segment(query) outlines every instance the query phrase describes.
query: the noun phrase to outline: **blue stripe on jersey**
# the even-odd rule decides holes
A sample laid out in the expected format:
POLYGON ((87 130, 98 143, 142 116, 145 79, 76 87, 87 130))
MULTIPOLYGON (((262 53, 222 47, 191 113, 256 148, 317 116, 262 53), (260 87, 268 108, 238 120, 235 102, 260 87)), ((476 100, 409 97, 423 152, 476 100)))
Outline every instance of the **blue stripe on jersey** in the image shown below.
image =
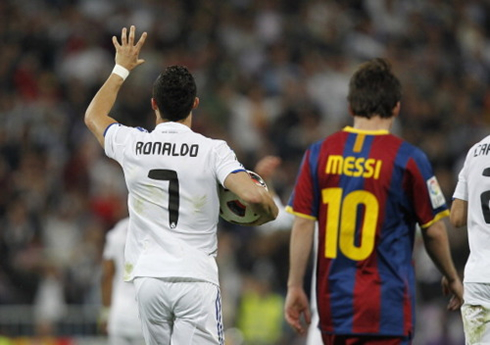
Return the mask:
MULTIPOLYGON (((356 280, 357 266, 357 262, 345 257, 345 255, 339 249, 336 259, 332 261, 330 271, 330 280, 329 284, 336 287, 331 289, 331 298, 330 296, 331 310, 333 315, 332 320, 335 329, 352 329, 355 312, 354 307, 354 293, 356 280), (343 281, 341 287, 335 277, 339 277, 339 281, 343 281)), ((344 148, 343 156, 368 157, 370 152, 374 136, 366 136, 362 148, 360 152, 353 152, 353 148, 355 144, 357 133, 352 133, 347 136, 344 148)), ((343 197, 352 191, 363 189, 365 180, 362 176, 358 177, 349 176, 342 174, 338 186, 342 188, 343 192, 343 197)), ((363 210, 358 210, 358 214, 356 220, 358 223, 362 222, 362 214, 363 210)), ((356 232, 360 231, 361 226, 356 226, 356 232)))
POLYGON ((109 125, 107 127, 104 131, 103 136, 105 137, 106 134, 109 128, 114 125, 120 125, 120 123, 116 122, 114 122, 109 125))
MULTIPOLYGON (((400 147, 395 158, 391 177, 390 196, 389 200, 398 199, 398 202, 388 202, 385 206, 386 213, 382 224, 383 240, 378 247, 378 270, 383 283, 381 287, 381 318, 380 322, 382 334, 392 333, 403 334, 406 323, 403 312, 405 299, 413 297, 415 280, 411 263, 415 223, 412 223, 405 227, 401 227, 408 219, 401 221, 397 218, 403 217, 407 210, 412 209, 402 187, 405 168, 412 152, 412 146, 404 142, 400 147), (394 280, 394 272, 399 272, 402 276, 394 280), (410 241, 400 241, 399 238, 410 238, 410 241), (401 204, 406 210, 396 209, 401 204), (408 281, 404 281, 403 277, 407 277, 408 281), (403 295, 404 290, 407 295, 403 295)), ((412 304, 412 322, 414 322, 415 310, 412 304)))
POLYGON ((308 163, 310 167, 310 171, 312 175, 313 187, 313 191, 314 195, 312 209, 310 214, 318 218, 319 207, 320 199, 320 191, 318 183, 319 179, 318 178, 318 171, 319 157, 323 141, 315 143, 311 146, 310 151, 309 161, 308 163))

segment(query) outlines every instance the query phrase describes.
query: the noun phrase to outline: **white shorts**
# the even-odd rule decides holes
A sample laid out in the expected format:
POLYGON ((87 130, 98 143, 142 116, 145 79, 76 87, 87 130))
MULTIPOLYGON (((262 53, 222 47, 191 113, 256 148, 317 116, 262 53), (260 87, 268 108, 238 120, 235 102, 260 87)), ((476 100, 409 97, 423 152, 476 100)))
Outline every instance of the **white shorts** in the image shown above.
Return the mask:
POLYGON ((108 336, 109 341, 109 345, 145 345, 145 342, 142 336, 140 337, 130 337, 126 336, 109 334, 109 338, 108 336))
POLYGON ((466 343, 468 345, 490 344, 490 284, 484 283, 464 283, 464 303, 461 308, 462 317, 466 343))
POLYGON ((224 345, 224 336, 222 318, 222 308, 220 290, 218 286, 209 282, 180 279, 162 279, 147 277, 137 277, 134 281, 142 326, 143 334, 148 345, 224 345))
POLYGON ((322 338, 322 334, 319 328, 319 319, 318 314, 317 312, 312 310, 311 321, 311 322, 308 328, 306 341, 306 345, 315 345, 322 344, 323 342, 322 338))

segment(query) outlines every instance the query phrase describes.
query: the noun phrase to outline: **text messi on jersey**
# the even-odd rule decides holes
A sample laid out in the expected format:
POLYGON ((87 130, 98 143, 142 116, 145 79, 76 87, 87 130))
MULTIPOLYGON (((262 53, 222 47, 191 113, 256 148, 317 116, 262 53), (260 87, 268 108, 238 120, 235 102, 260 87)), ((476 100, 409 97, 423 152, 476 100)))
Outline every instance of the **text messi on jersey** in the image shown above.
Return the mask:
POLYGON ((379 177, 382 165, 382 161, 377 159, 372 158, 358 157, 350 156, 344 157, 340 155, 330 155, 327 162, 326 169, 326 174, 342 174, 348 176, 356 177, 371 178, 378 179, 379 177))

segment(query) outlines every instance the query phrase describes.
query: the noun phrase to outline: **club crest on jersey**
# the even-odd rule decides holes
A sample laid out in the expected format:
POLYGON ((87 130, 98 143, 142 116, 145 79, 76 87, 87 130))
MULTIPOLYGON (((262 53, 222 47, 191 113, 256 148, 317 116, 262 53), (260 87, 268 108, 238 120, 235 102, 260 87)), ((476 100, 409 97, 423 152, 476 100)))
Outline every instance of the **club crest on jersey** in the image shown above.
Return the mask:
POLYGON ((441 189, 435 176, 432 177, 426 181, 432 206, 433 208, 437 208, 443 206, 445 203, 445 199, 441 189))

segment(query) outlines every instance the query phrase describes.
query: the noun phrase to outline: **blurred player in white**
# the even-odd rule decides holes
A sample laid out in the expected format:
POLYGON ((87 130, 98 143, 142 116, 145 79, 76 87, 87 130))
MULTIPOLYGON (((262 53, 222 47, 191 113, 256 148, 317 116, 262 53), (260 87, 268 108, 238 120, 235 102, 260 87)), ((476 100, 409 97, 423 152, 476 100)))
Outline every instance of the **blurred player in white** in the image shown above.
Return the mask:
POLYGON ((458 182, 453 195, 450 218, 452 224, 457 227, 467 226, 470 253, 465 266, 464 275, 464 303, 461 308, 466 344, 490 344, 490 214, 490 163, 490 136, 488 136, 476 144, 468 151, 464 165, 459 174, 458 182))
MULTIPOLYGON (((272 180, 277 168, 281 165, 281 159, 276 156, 266 156, 259 160, 253 170, 264 179, 274 196, 274 200, 279 210, 277 218, 275 220, 258 227, 261 233, 265 234, 272 231, 283 230, 290 231, 294 220, 294 216, 286 211, 283 202, 275 192, 273 186, 272 180)), ((316 305, 316 293, 315 289, 316 283, 316 275, 312 274, 311 288, 310 293, 310 303, 311 321, 308 327, 307 336, 305 345, 317 345, 322 344, 322 340, 321 333, 318 327, 319 318, 316 305)), ((315 258, 318 245, 317 244, 317 238, 316 234, 317 230, 317 226, 315 226, 315 232, 313 252, 313 258, 315 258)), ((313 271, 316 271, 316 260, 312 260, 313 264, 313 271)))
POLYGON ((102 303, 104 308, 102 314, 107 316, 107 330, 110 345, 145 345, 138 314, 138 309, 135 297, 135 292, 134 285, 123 280, 124 262, 124 250, 129 222, 129 218, 124 218, 115 225, 107 234, 103 253, 102 274, 102 303))
POLYGON ((119 91, 130 71, 145 61, 138 56, 148 34, 144 33, 135 42, 135 27, 131 26, 129 31, 123 27, 120 40, 113 36, 113 42, 116 52, 114 70, 92 100, 85 114, 85 123, 105 150, 107 156, 114 159, 122 166, 129 193, 128 202, 130 220, 125 252, 125 280, 134 281, 144 337, 147 344, 197 345, 224 344, 218 272, 215 258, 217 250, 217 225, 219 217, 218 183, 241 197, 260 217, 253 225, 258 225, 274 219, 278 212, 271 195, 266 189, 255 184, 238 161, 234 153, 224 141, 211 139, 191 131, 192 112, 199 104, 194 78, 184 66, 170 66, 155 80, 151 102, 156 121, 156 128, 151 132, 122 125, 108 115, 114 104, 119 91))

